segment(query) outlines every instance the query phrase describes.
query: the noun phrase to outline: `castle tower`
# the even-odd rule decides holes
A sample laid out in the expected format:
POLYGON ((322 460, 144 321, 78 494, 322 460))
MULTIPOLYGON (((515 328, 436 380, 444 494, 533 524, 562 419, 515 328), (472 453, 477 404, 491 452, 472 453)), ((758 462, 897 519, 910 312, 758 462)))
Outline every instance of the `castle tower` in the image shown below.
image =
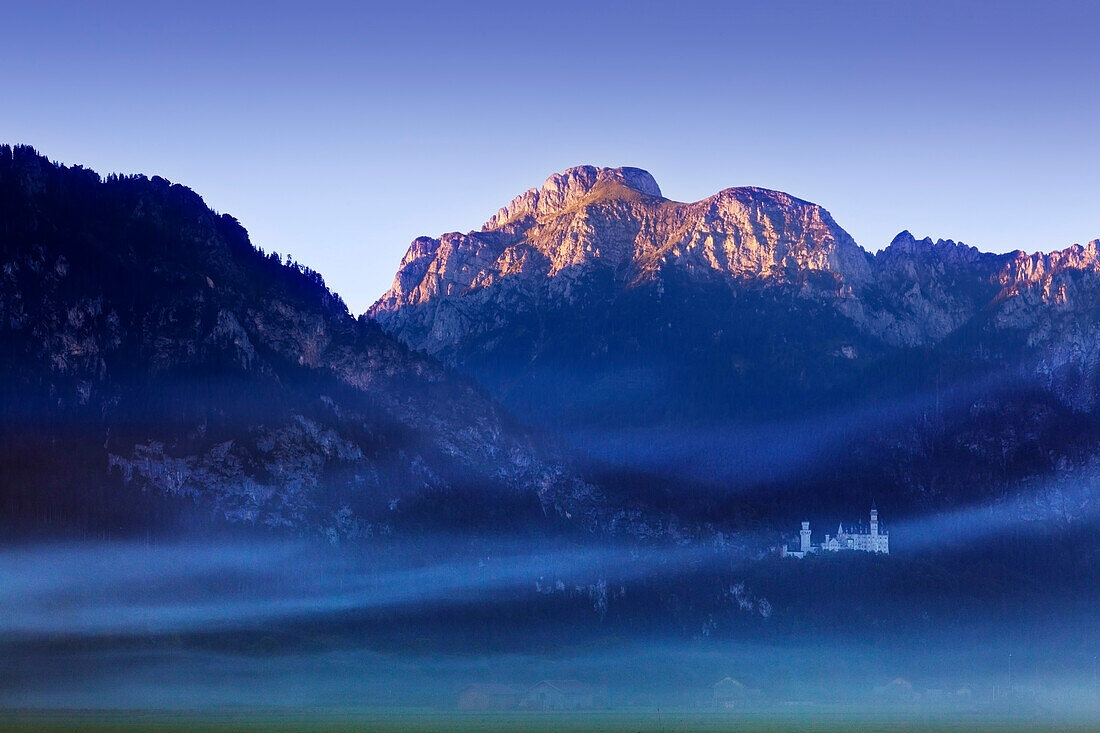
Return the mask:
POLYGON ((873 537, 878 535, 878 515, 877 508, 873 507, 870 512, 870 533, 873 537))
POLYGON ((800 551, 805 553, 810 551, 811 543, 811 532, 808 521, 802 521, 802 528, 800 532, 800 551))

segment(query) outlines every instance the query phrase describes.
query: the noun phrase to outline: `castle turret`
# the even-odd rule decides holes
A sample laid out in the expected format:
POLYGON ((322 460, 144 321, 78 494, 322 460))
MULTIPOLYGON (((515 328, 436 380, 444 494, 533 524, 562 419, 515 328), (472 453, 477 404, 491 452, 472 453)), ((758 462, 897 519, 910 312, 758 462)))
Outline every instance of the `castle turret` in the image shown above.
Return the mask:
POLYGON ((834 552, 845 551, 873 552, 886 554, 890 552, 888 531, 879 525, 877 508, 873 504, 870 513, 870 527, 862 524, 845 528, 842 524, 838 525, 836 537, 825 533, 823 542, 816 546, 812 545, 810 525, 809 521, 802 522, 798 549, 785 552, 784 556, 802 557, 820 551, 834 552))

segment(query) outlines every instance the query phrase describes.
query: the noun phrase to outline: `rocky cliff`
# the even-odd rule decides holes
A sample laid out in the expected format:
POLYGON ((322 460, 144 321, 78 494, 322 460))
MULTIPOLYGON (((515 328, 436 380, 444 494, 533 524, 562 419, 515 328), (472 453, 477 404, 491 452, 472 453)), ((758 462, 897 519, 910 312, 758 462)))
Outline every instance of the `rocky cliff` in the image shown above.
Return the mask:
POLYGON ((488 333, 501 326, 501 318, 518 306, 524 310, 605 299, 608 292, 590 293, 591 283, 606 284, 614 292, 660 282, 667 270, 748 283, 772 282, 798 286, 839 299, 849 295, 852 287, 865 285, 871 274, 871 260, 822 208, 779 192, 753 188, 730 188, 702 201, 686 204, 665 199, 650 174, 637 168, 600 169, 584 165, 550 177, 541 188, 522 193, 490 219, 480 232, 446 234, 439 238, 418 238, 409 249, 390 289, 368 313, 415 348, 442 354, 473 333, 488 333))

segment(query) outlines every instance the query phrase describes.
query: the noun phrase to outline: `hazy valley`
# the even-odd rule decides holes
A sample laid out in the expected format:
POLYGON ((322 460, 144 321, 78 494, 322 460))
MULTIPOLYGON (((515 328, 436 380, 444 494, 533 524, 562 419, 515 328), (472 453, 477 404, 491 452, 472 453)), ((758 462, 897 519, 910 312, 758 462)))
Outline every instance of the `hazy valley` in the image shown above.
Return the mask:
POLYGON ((366 314, 355 318, 315 271, 254 246, 236 219, 210 210, 195 192, 157 177, 109 177, 52 163, 28 147, 2 147, 0 159, 0 366, 3 370, 0 530, 8 541, 0 567, 0 641, 20 663, 1 667, 0 699, 6 707, 127 706, 150 674, 167 676, 155 705, 452 706, 469 683, 530 687, 543 679, 579 679, 621 706, 707 706, 714 682, 735 676, 749 706, 867 704, 874 710, 1095 712, 1095 594, 1100 588, 1100 313, 1098 242, 1037 254, 989 254, 949 240, 918 239, 904 231, 877 254, 862 249, 821 207, 777 191, 738 187, 690 204, 664 199, 654 178, 640 169, 573 168, 518 196, 477 231, 414 240, 390 288, 366 314), (777 551, 808 518, 817 530, 862 519, 874 502, 890 532, 890 553, 781 558, 777 551), (100 681, 121 660, 130 672, 100 681))

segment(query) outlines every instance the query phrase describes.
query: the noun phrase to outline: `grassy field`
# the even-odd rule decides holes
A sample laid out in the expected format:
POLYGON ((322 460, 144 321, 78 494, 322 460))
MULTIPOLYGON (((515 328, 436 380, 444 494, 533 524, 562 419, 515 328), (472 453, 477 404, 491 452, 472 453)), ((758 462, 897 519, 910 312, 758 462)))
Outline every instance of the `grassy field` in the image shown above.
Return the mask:
POLYGON ((848 733, 852 731, 956 731, 963 733, 1029 731, 1060 731, 1069 733, 1097 731, 1098 721, 1042 719, 1020 720, 978 716, 907 719, 885 716, 854 717, 822 712, 802 715, 724 714, 693 711, 665 711, 560 713, 477 713, 426 711, 405 711, 338 713, 267 712, 263 713, 180 713, 137 711, 0 711, 1 732, 67 733, 73 731, 135 733, 139 731, 213 733, 339 733, 355 731, 461 733, 479 731, 523 732, 555 731, 595 733, 738 732, 848 733))

